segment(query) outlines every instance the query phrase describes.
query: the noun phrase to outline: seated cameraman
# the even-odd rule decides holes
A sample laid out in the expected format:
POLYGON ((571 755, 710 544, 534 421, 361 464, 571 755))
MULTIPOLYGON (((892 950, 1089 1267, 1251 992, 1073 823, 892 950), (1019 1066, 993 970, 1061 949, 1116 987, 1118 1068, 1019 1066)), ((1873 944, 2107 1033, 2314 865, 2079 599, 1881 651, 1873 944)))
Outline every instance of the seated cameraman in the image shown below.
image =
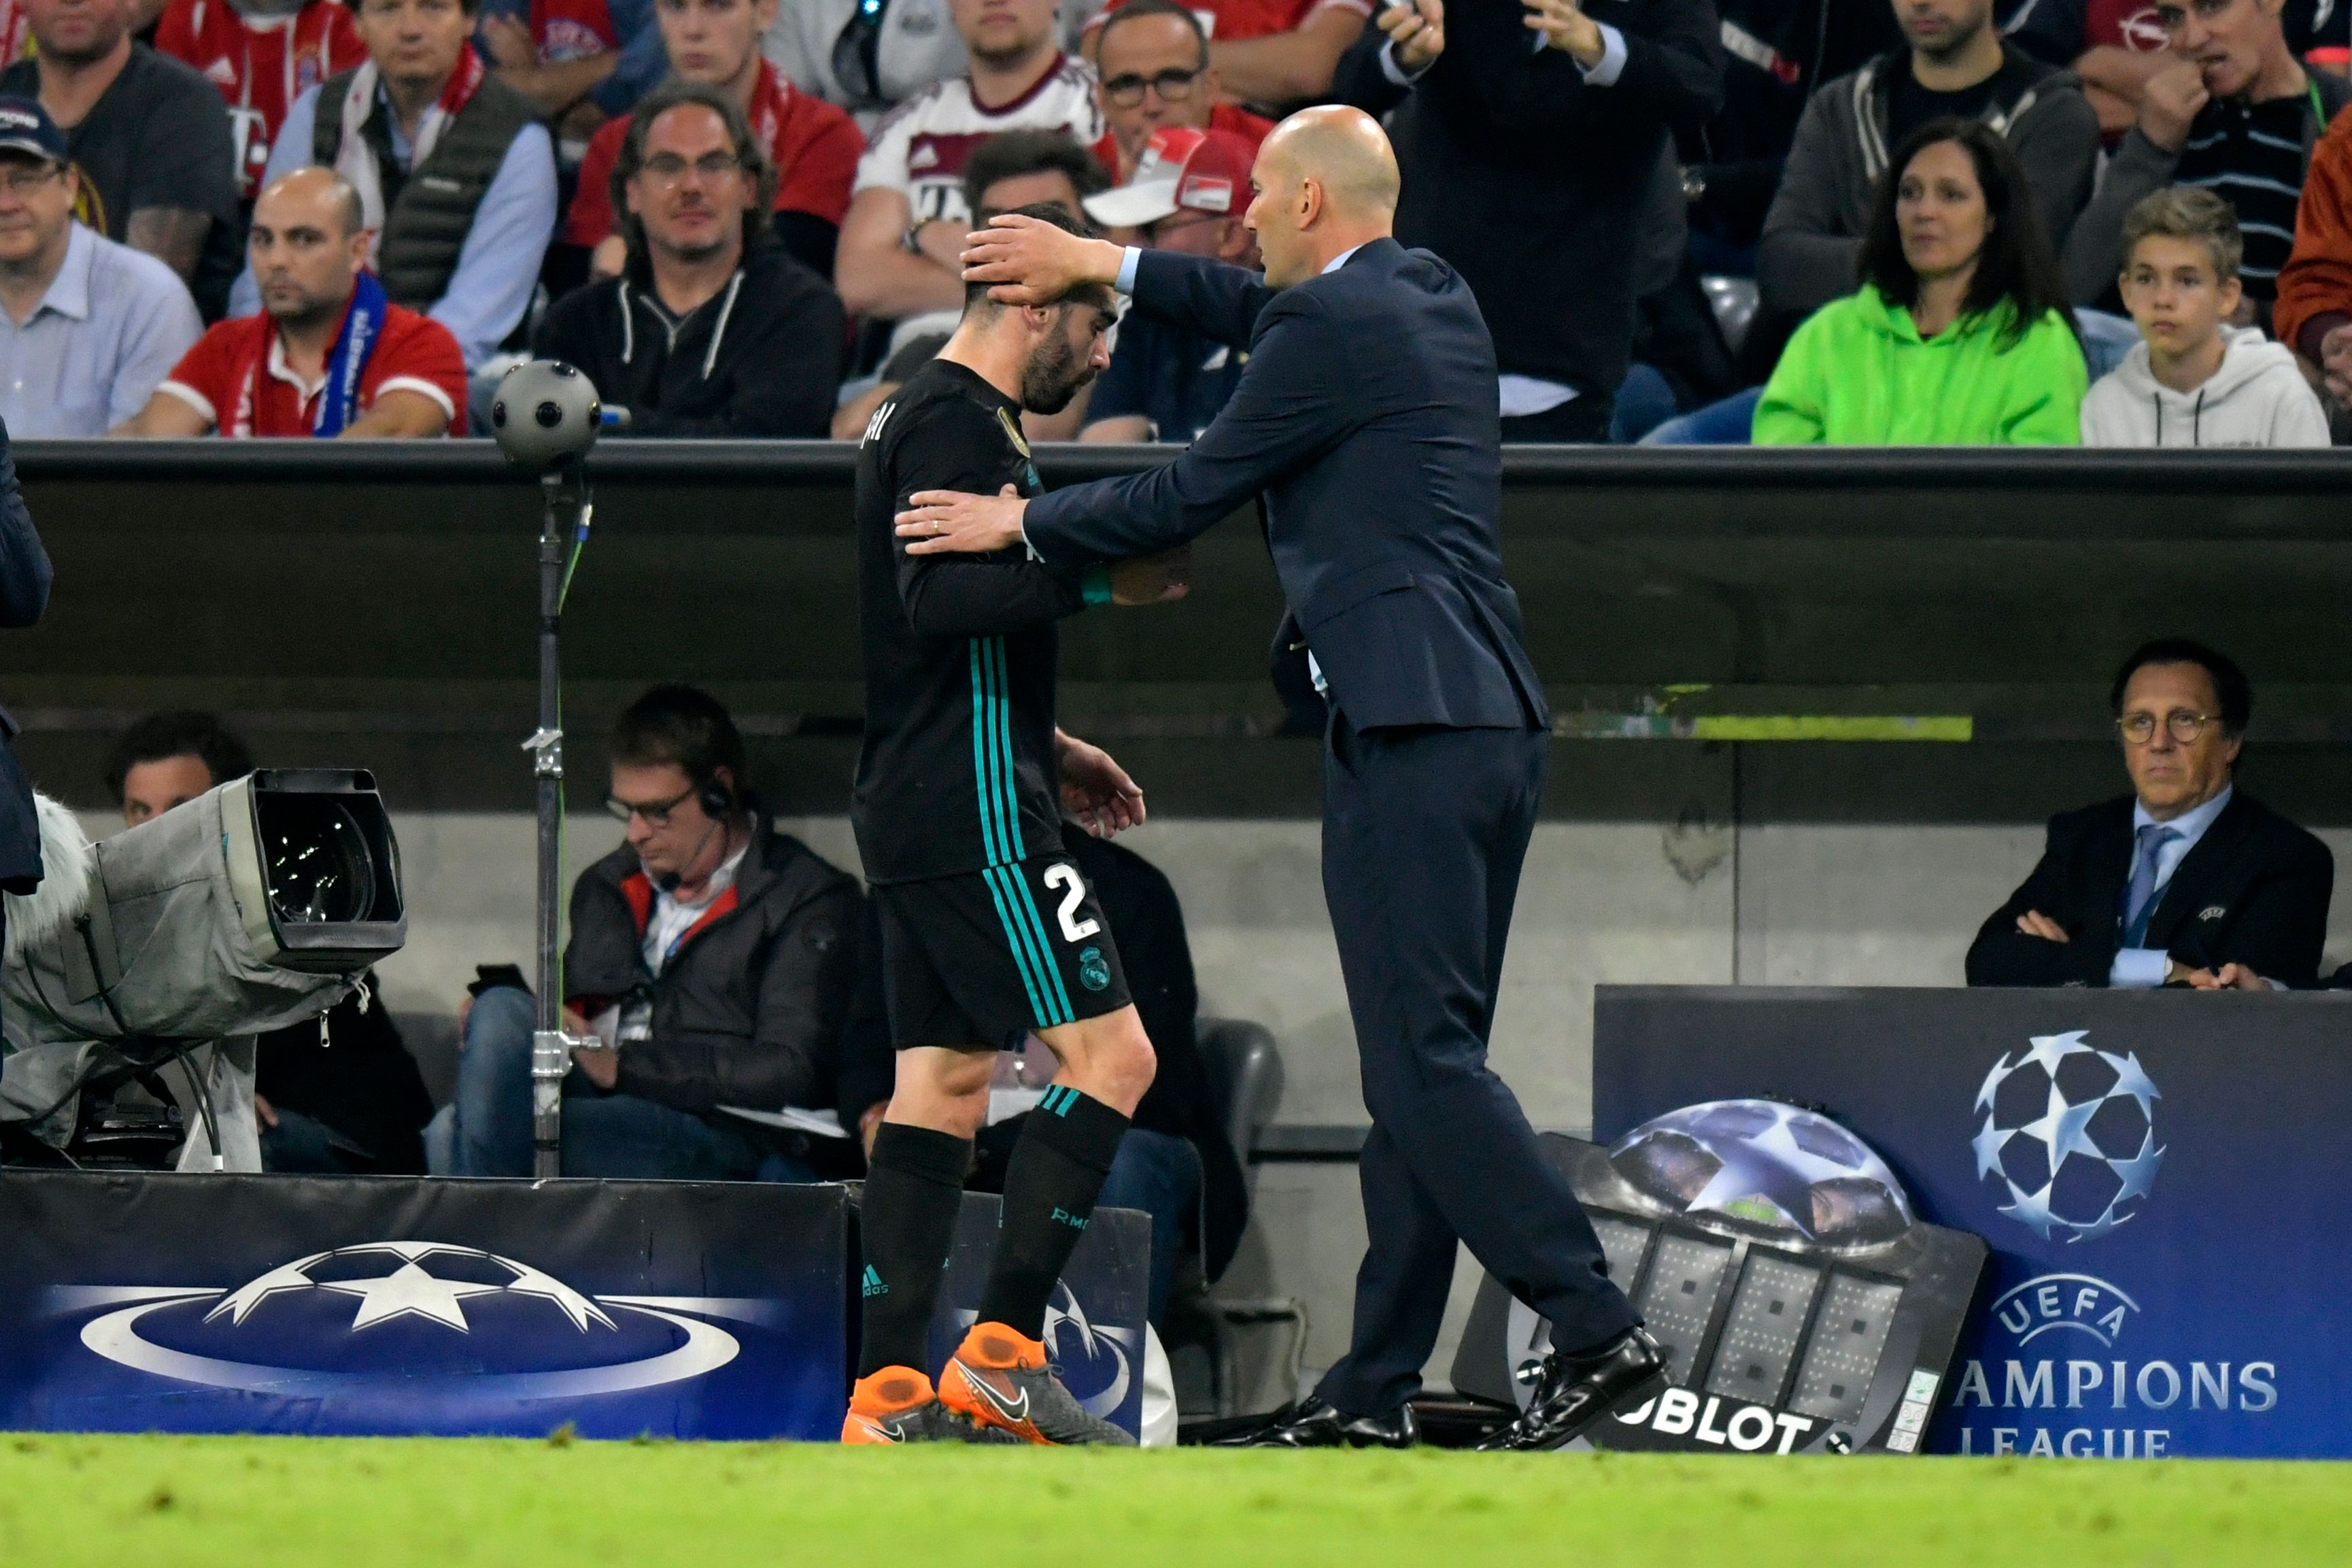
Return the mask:
POLYGON ((2319 839, 2235 788, 2232 776, 2252 704, 2249 681, 2232 660, 2197 642, 2173 637, 2146 644, 2126 659, 2112 684, 2111 705, 2133 794, 2053 817, 2043 857, 2024 884, 1985 921, 1966 959, 1969 985, 2155 987, 2177 984, 2205 989, 2242 969, 2298 986, 2313 984, 2323 945, 2332 887, 2332 858, 2319 839))
MULTIPOLYGON (((433 1110, 431 1099, 387 1009, 380 1003, 372 972, 362 990, 342 999, 319 1021, 305 1022, 258 1036, 255 1106, 264 1170, 275 1173, 420 1174, 425 1170, 421 1131, 433 1110)), ((254 769, 247 748, 210 713, 180 711, 154 713, 135 722, 120 737, 105 773, 108 794, 134 827, 254 769)))
MULTIPOLYGON (((764 820, 748 791, 745 747, 726 710, 706 692, 666 684, 645 692, 620 715, 611 737, 611 811, 626 821, 626 843, 583 872, 573 889, 564 973, 567 1032, 602 1037, 604 1048, 578 1050, 563 1089, 563 1174, 657 1179, 813 1181, 856 1168, 855 1142, 782 1125, 823 1123, 835 1110, 842 1027, 856 984, 864 903, 856 881, 764 820)), ((427 1133, 436 1174, 528 1176, 533 1157, 530 1068, 535 1003, 510 971, 488 970, 462 1021, 457 1096, 427 1133)))

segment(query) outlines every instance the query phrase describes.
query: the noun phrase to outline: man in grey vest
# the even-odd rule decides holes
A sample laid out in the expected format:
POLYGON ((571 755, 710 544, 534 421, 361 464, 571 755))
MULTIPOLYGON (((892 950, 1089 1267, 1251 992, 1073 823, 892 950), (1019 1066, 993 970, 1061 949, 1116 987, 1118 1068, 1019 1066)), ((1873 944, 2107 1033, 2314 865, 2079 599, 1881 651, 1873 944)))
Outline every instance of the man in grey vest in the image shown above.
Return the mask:
MULTIPOLYGON (((355 16, 371 59, 294 100, 272 150, 263 185, 308 163, 333 166, 361 193, 366 225, 376 236, 373 264, 393 302, 434 317, 457 339, 469 372, 480 366, 523 320, 557 216, 557 184, 552 141, 530 101, 488 71, 470 43, 476 0, 358 0, 355 16)), ((249 268, 238 279, 230 305, 236 315, 258 310, 258 297, 249 268)))

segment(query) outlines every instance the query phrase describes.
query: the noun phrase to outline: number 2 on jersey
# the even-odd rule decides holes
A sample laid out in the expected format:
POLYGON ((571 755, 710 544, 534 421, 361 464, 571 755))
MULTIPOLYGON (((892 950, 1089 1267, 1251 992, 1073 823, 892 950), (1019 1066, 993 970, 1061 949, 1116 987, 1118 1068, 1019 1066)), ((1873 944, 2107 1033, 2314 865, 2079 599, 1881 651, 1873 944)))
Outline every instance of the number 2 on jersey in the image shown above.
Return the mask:
POLYGON ((1074 865, 1057 864, 1047 868, 1040 879, 1047 888, 1063 888, 1065 891, 1057 910, 1059 923, 1066 940, 1074 943, 1097 933, 1101 930, 1099 921, 1090 918, 1081 921, 1074 917, 1085 897, 1086 890, 1082 879, 1074 865))

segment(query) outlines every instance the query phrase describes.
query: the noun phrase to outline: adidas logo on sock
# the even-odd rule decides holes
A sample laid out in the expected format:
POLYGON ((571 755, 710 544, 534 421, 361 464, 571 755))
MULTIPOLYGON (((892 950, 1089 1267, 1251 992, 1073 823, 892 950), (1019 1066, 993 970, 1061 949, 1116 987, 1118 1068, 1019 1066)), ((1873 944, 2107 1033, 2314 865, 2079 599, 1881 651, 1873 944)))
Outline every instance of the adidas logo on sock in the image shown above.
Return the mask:
POLYGON ((865 1268, 862 1282, 862 1292, 866 1299, 887 1295, 889 1289, 873 1267, 869 1265, 865 1268))

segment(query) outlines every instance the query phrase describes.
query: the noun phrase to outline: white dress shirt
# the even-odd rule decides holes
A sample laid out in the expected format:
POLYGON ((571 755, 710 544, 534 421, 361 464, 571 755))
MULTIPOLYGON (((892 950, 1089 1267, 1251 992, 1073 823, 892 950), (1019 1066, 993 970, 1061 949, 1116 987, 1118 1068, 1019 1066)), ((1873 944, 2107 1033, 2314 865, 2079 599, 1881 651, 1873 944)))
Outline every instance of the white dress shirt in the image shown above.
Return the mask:
MULTIPOLYGON (((2162 825, 2179 836, 2166 843, 2158 853, 2155 887, 2150 894, 2151 909, 2159 901, 2176 869, 2228 805, 2234 792, 2234 784, 2227 786, 2211 799, 2162 825)), ((2170 957, 2163 949, 2128 948, 2118 950, 2110 966, 2109 986, 2136 989, 2157 988, 2164 985, 2170 957)), ((2158 824, 2142 803, 2135 802, 2132 821, 2136 847, 2139 828, 2158 824)))

